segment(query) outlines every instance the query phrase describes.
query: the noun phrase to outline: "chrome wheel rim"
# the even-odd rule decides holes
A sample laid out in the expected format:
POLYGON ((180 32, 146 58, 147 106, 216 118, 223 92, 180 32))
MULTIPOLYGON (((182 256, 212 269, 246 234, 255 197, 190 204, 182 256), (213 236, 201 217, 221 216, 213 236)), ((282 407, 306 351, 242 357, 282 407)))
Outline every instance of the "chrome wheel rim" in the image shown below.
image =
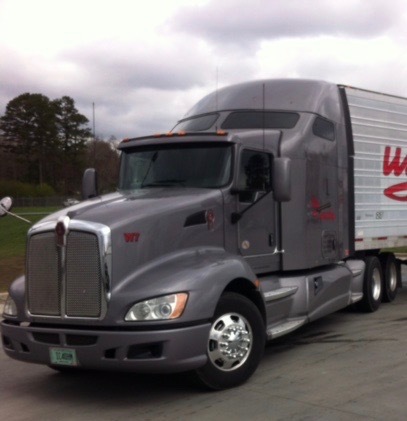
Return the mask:
POLYGON ((210 360, 214 366, 223 371, 232 371, 242 366, 247 360, 252 349, 253 337, 252 329, 246 319, 242 316, 236 313, 228 313, 221 316, 212 324, 209 336, 208 347, 208 355, 210 360))
POLYGON ((397 271, 396 266, 395 264, 391 264, 389 274, 389 285, 388 285, 391 292, 393 292, 396 290, 397 286, 397 271))
POLYGON ((380 298, 381 290, 381 277, 380 272, 378 268, 376 268, 373 270, 372 281, 372 295, 374 300, 376 301, 380 298))

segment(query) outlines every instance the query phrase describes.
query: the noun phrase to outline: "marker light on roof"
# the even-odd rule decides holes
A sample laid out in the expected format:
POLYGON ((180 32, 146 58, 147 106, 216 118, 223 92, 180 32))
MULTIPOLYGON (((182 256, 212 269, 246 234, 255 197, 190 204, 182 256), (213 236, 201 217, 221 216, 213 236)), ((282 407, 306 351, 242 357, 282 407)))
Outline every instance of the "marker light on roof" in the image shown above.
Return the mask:
POLYGON ((129 138, 123 139, 121 143, 126 143, 132 141, 142 140, 146 140, 154 138, 170 137, 174 137, 197 136, 227 136, 228 132, 223 130, 218 130, 215 132, 187 132, 183 131, 177 132, 157 133, 153 135, 143 137, 135 138, 129 138))

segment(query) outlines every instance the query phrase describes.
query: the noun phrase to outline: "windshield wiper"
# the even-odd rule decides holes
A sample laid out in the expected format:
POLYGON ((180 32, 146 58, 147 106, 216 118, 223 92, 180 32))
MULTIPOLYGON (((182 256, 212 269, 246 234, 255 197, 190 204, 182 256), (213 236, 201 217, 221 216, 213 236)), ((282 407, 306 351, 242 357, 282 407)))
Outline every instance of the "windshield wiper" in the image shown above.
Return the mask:
POLYGON ((139 187, 143 188, 152 187, 169 187, 178 185, 185 186, 185 184, 186 180, 170 179, 168 180, 158 180, 154 182, 146 184, 143 184, 139 187))

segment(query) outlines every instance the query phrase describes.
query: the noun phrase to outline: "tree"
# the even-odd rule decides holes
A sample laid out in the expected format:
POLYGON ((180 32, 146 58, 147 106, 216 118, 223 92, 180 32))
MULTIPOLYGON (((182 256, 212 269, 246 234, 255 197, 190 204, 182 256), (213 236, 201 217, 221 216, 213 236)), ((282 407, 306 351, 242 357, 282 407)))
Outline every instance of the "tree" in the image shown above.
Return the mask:
POLYGON ((8 144, 4 138, 4 137, 0 132, 0 180, 17 180, 19 176, 24 170, 24 166, 22 162, 18 162, 15 158, 14 154, 9 150, 8 144))
POLYGON ((92 167, 96 169, 98 173, 100 192, 103 193, 114 190, 117 185, 119 169, 119 164, 120 160, 119 155, 114 145, 111 143, 100 140, 93 140, 88 143, 87 156, 87 167, 92 167))
POLYGON ((19 176, 19 181, 25 181, 42 184, 46 182, 58 190, 66 193, 73 189, 77 190, 86 160, 86 143, 90 136, 90 129, 86 127, 88 119, 79 113, 75 106, 74 100, 67 96, 52 101, 44 95, 25 93, 11 100, 7 105, 5 114, 0 119, 0 129, 3 133, 2 149, 24 165, 23 175, 19 176))
POLYGON ((79 113, 75 106, 74 100, 68 96, 65 96, 60 99, 53 100, 53 104, 55 107, 56 121, 59 140, 60 140, 63 146, 63 150, 68 153, 72 152, 83 151, 85 148, 86 140, 91 136, 91 132, 89 128, 85 127, 89 121, 85 116, 79 113))
POLYGON ((27 181, 35 180, 41 185, 47 176, 49 171, 48 160, 57 147, 57 136, 54 107, 49 99, 45 96, 41 94, 35 94, 25 93, 11 100, 7 105, 5 115, 0 118, 0 129, 3 131, 4 141, 7 150, 17 155, 20 159, 26 163, 26 175, 27 181))
POLYGON ((86 156, 86 141, 91 137, 91 132, 87 125, 89 121, 86 117, 79 113, 75 106, 74 100, 68 96, 65 96, 60 99, 53 100, 53 104, 55 108, 57 135, 61 151, 61 164, 59 167, 59 175, 58 179, 62 181, 63 185, 59 186, 65 193, 71 192, 73 189, 77 189, 77 184, 81 176, 82 170, 84 168, 86 156))

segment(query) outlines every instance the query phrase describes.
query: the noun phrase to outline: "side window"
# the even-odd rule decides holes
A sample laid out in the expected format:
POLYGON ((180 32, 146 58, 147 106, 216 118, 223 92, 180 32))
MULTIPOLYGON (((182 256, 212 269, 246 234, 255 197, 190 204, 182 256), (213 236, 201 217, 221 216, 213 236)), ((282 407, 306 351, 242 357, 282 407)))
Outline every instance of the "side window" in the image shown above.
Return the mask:
POLYGON ((317 136, 327 140, 334 141, 335 139, 335 131, 333 122, 330 121, 322 118, 321 117, 317 117, 314 122, 313 127, 313 133, 317 136))
POLYGON ((244 150, 241 155, 238 179, 238 187, 241 192, 240 197, 240 201, 245 202, 250 202, 254 200, 254 196, 256 192, 263 191, 263 192, 268 191, 271 187, 271 157, 269 154, 261 152, 248 150, 244 150))

